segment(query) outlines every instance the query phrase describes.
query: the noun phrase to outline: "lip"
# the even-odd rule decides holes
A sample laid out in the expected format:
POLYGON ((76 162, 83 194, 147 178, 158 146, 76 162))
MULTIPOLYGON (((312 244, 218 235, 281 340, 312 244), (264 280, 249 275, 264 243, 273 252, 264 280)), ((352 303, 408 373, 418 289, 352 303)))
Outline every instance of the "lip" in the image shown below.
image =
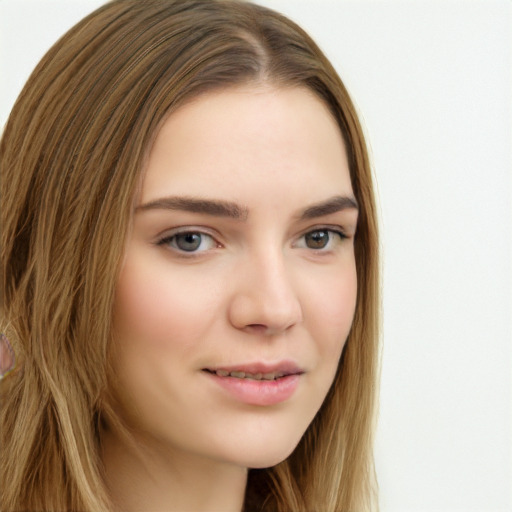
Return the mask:
POLYGON ((224 365, 204 368, 203 371, 206 376, 234 399, 249 405, 266 406, 276 405, 290 399, 298 387, 304 371, 295 364, 288 361, 284 361, 272 364, 259 362, 231 365, 224 365), (253 374, 261 373, 266 374, 272 373, 283 374, 274 380, 257 380, 217 375, 216 371, 230 372, 241 372, 253 374))
POLYGON ((260 373, 283 373, 288 375, 295 374, 300 374, 305 372, 299 366, 291 361, 281 361, 275 363, 255 362, 227 365, 218 365, 204 368, 205 370, 213 372, 221 370, 229 372, 240 371, 253 374, 260 373))

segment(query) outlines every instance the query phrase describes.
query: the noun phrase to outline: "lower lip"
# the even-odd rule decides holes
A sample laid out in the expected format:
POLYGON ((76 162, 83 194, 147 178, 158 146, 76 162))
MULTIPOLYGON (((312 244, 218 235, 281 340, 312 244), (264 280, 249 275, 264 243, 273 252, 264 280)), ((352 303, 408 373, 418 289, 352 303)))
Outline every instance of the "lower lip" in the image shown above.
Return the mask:
POLYGON ((212 380, 220 386, 236 399, 249 405, 268 406, 281 403, 289 399, 297 389, 300 379, 300 374, 296 374, 290 375, 273 380, 256 380, 241 378, 219 376, 213 373, 208 373, 212 380))

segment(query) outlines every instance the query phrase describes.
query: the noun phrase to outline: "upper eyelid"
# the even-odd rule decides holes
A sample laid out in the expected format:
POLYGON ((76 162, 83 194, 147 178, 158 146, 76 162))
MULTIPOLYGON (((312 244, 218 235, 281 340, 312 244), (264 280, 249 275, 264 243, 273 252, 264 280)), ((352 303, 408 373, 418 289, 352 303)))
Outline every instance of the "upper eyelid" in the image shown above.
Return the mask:
POLYGON ((303 233, 296 238, 300 239, 307 235, 311 233, 322 231, 325 231, 330 232, 335 234, 339 234, 343 236, 348 238, 349 235, 346 234, 346 230, 344 229, 340 226, 326 226, 322 227, 317 227, 312 229, 308 229, 302 232, 303 233))
POLYGON ((217 231, 207 227, 203 226, 197 226, 184 226, 166 229, 157 234, 155 238, 158 240, 163 240, 180 234, 189 233, 196 233, 206 235, 211 237, 217 240, 220 235, 217 231))
POLYGON ((307 229, 302 230, 298 238, 299 238, 309 233, 317 231, 331 231, 337 233, 341 233, 346 236, 349 236, 347 230, 344 226, 338 225, 323 224, 319 225, 316 225, 312 227, 308 227, 307 229))

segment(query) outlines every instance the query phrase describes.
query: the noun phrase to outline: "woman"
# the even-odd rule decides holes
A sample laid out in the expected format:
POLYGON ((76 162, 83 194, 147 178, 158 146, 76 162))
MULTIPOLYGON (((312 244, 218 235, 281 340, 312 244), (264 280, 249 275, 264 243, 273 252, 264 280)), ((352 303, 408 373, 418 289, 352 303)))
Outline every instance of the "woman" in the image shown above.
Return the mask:
POLYGON ((118 0, 106 4, 70 30, 46 55, 31 76, 12 111, 2 139, 2 329, 16 353, 17 367, 2 381, 3 510, 228 510, 326 511, 371 510, 374 493, 372 442, 377 374, 378 291, 377 231, 371 176, 363 134, 346 90, 326 58, 301 29, 279 14, 245 2, 200 0, 118 0))

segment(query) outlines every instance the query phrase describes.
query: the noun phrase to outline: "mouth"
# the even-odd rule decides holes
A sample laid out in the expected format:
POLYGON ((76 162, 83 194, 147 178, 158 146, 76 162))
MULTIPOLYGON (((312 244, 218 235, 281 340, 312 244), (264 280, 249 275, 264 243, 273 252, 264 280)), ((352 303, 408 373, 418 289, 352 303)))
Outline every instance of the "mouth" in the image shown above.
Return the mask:
POLYGON ((204 373, 225 392, 232 398, 250 405, 266 406, 278 404, 291 398, 299 386, 303 370, 292 364, 284 363, 273 365, 258 364, 223 367, 211 367, 202 369, 204 373))
POLYGON ((303 373, 304 372, 294 372, 278 371, 262 373, 262 372, 253 373, 239 370, 230 371, 222 369, 206 369, 202 370, 220 377, 230 377, 240 379, 248 379, 258 381, 274 381, 278 379, 292 375, 303 373))
POLYGON ((293 363, 288 361, 284 361, 272 364, 268 364, 259 362, 244 364, 225 366, 206 367, 202 370, 220 377, 229 377, 241 379, 247 379, 259 381, 271 381, 292 375, 301 375, 305 371, 293 363))

